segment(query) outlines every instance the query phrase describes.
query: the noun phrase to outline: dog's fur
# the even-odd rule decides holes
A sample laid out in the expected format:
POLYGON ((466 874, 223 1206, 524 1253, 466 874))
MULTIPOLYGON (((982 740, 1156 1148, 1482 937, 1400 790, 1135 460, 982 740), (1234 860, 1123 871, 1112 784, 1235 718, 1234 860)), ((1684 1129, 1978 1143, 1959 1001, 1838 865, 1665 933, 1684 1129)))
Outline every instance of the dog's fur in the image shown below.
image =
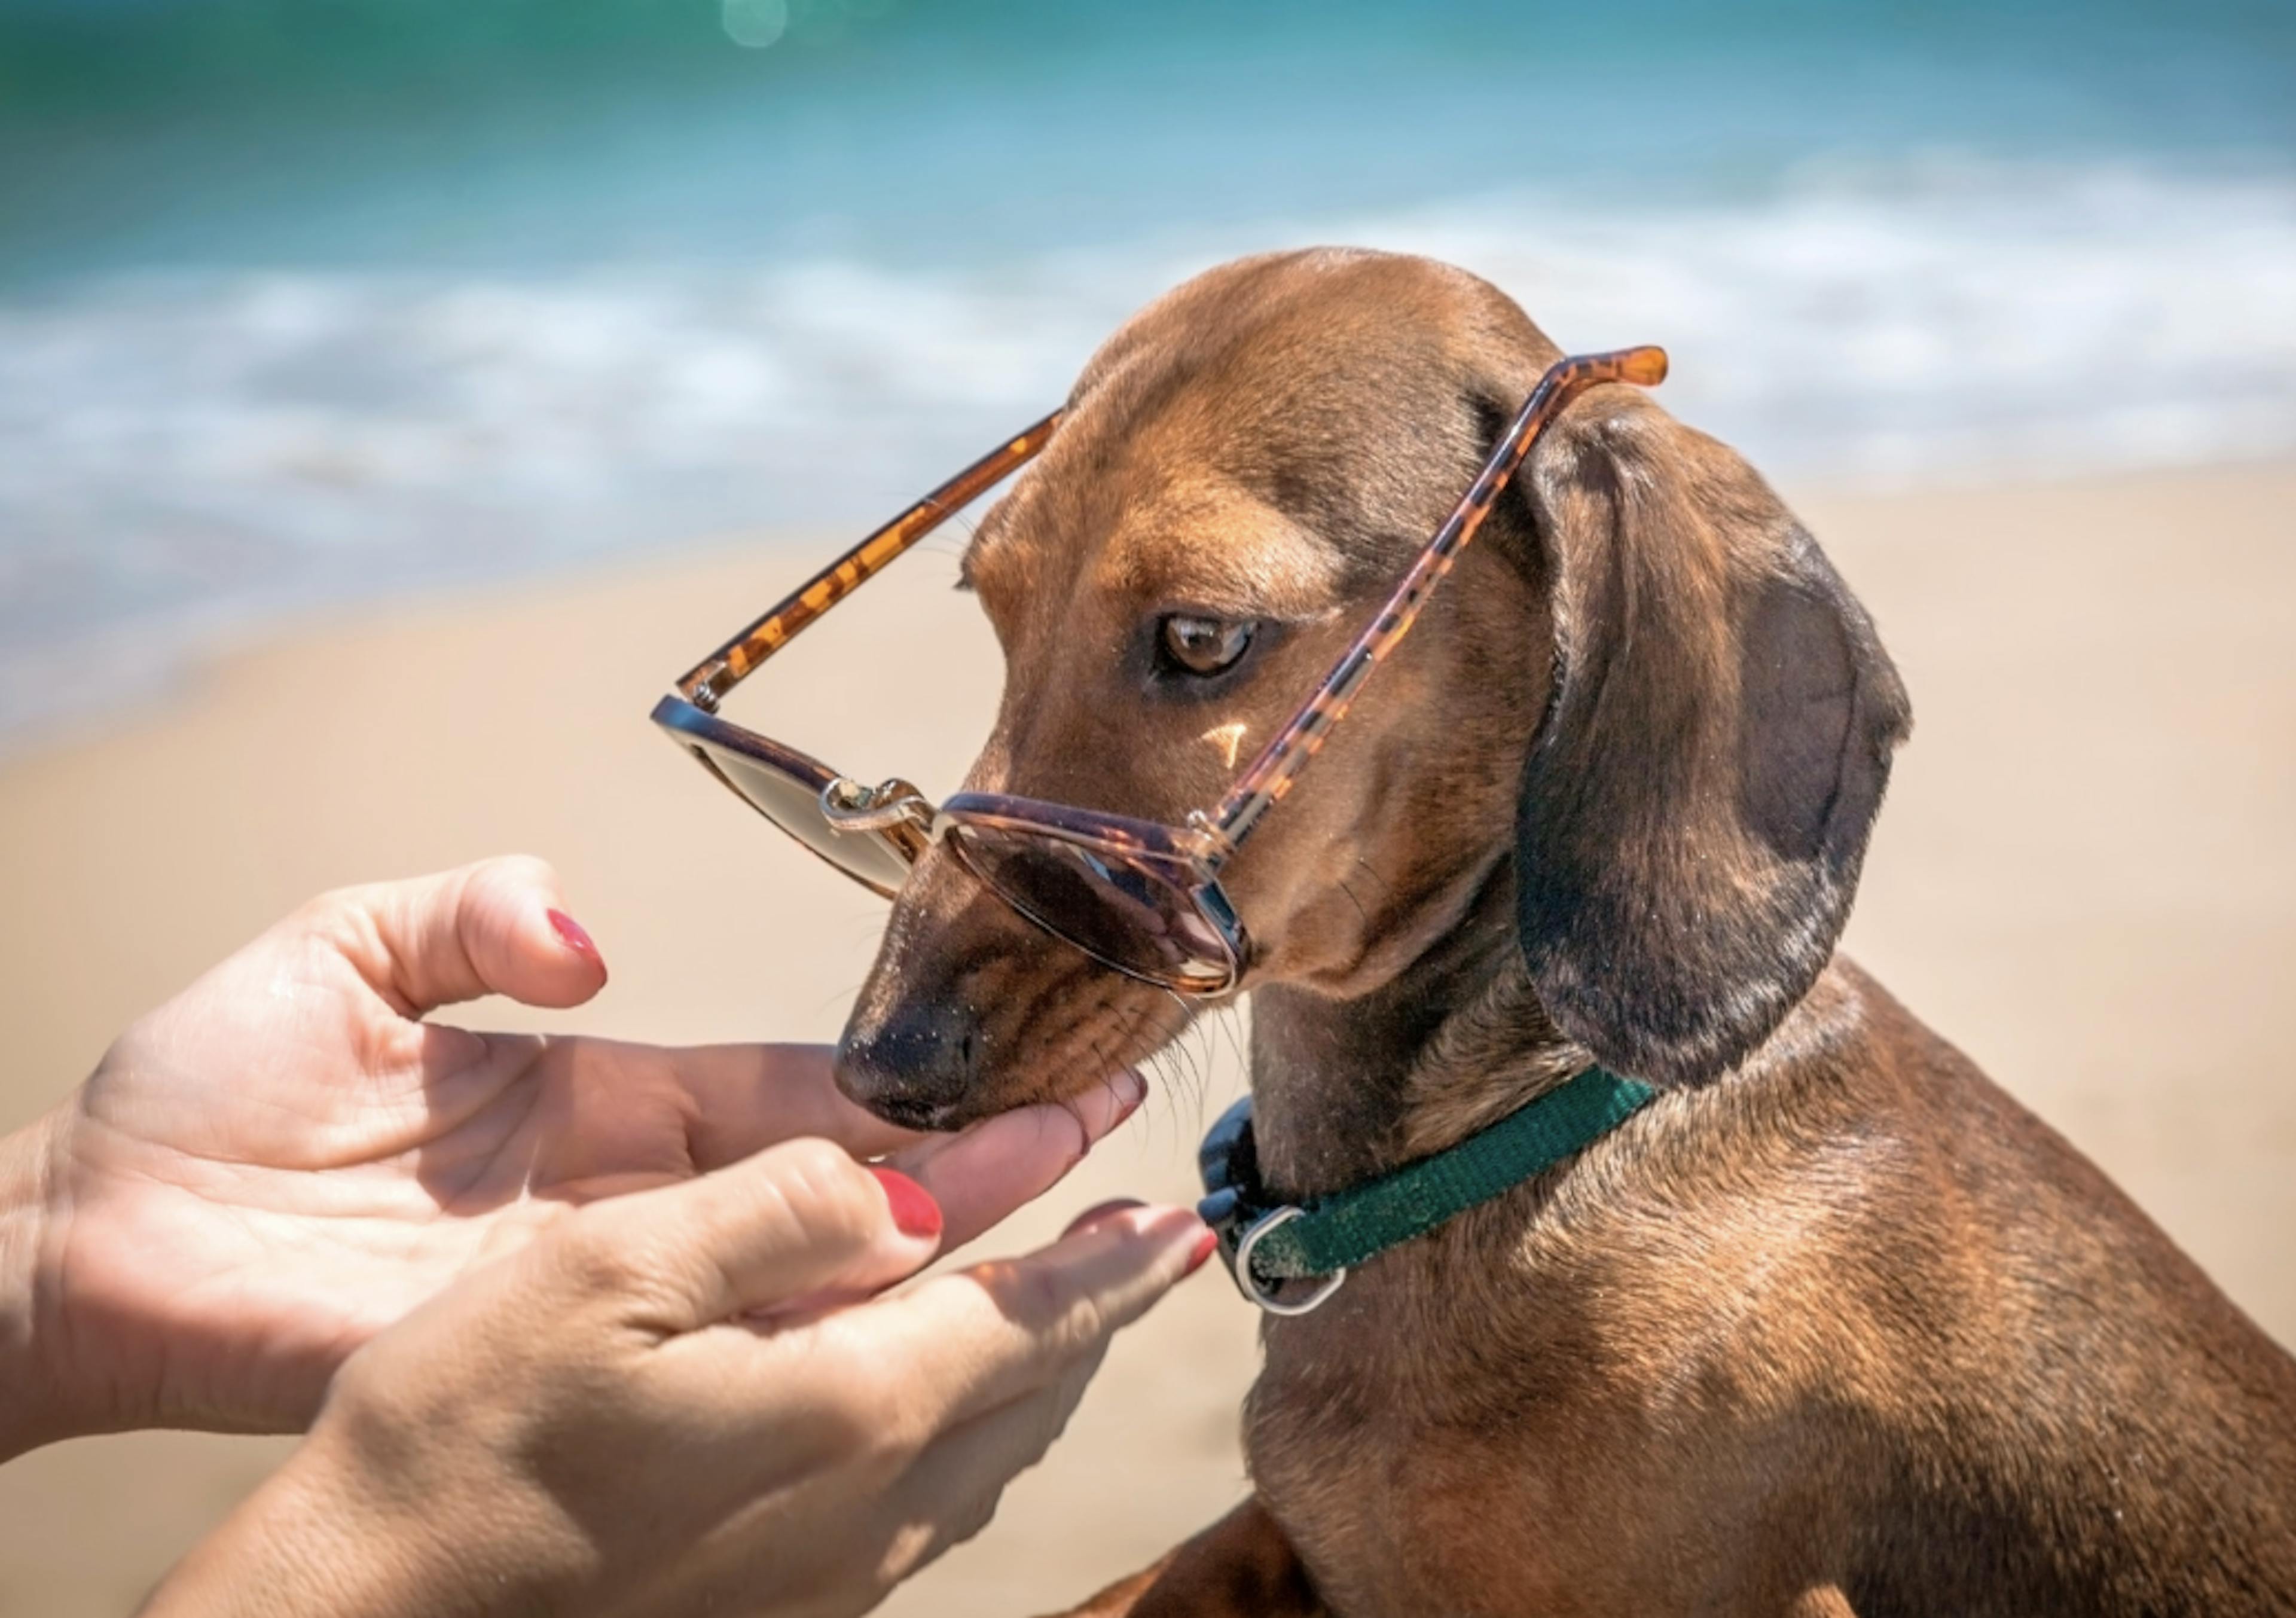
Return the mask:
MULTIPOLYGON (((1323 1194, 1452 1144, 1595 1059, 1662 1087, 1657 1102, 1566 1165, 1362 1268, 1318 1313, 1271 1322, 1245 1425, 1256 1497, 1165 1563, 1095 1598, 1091 1613, 2031 1614, 2296 1613, 2296 1367, 2100 1174, 1833 950, 1908 707, 1869 622, 1809 537, 1741 459, 1628 388, 1582 397, 1540 443, 1490 523, 1314 767, 1231 867, 1229 887, 1251 932, 1252 1080, 1264 1173, 1290 1195, 1323 1194)), ((1119 330, 1086 370, 1054 443, 983 523, 965 563, 1009 661, 1003 710, 969 784, 1168 821, 1210 802, 1318 678, 1442 517, 1556 347, 1487 283, 1423 259, 1319 251, 1245 260, 1191 281, 1119 330), (1173 611, 1256 620, 1265 627, 1232 675, 1183 684, 1153 670, 1155 623, 1173 611)), ((935 852, 904 891, 840 1055, 848 1092, 895 1119, 946 1126, 1068 1091, 1167 1042, 1186 1012, 1030 929, 935 852)))

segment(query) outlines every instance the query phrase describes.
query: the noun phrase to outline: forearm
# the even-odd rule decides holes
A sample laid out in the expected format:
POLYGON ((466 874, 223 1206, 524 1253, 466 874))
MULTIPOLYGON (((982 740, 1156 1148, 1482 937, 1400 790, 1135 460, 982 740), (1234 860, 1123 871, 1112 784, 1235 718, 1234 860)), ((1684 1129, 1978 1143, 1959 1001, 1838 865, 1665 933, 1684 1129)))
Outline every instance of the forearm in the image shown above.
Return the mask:
POLYGON ((0 1139, 0 1461, 67 1435, 71 1430, 42 1330, 48 1307, 46 1266, 53 1217, 53 1126, 45 1118, 0 1139))

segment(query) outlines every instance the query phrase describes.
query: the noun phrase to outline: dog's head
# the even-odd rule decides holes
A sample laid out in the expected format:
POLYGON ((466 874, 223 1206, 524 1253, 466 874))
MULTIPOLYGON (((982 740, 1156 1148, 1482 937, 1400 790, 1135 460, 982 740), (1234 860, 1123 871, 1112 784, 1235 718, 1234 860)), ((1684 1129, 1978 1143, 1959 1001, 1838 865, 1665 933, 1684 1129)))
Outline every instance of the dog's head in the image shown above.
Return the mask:
MULTIPOLYGON (((1379 670, 1318 760, 1223 875, 1252 943, 1242 987, 1285 981, 1343 999, 1382 987, 1450 931, 1512 860, 1521 947, 1554 1023, 1617 1071, 1662 1082, 1691 1082, 1725 1070, 1765 1038, 1824 967, 1842 925, 1907 704, 1867 619, 1807 534, 1742 459, 1621 385, 1582 396, 1548 431, 1410 637, 1379 670)), ((1246 259, 1202 275, 1135 316, 1088 364, 1050 448, 982 522, 964 570, 1002 641, 1008 675, 997 723, 966 784, 1173 824, 1212 802, 1327 670, 1451 508, 1556 349, 1504 294, 1466 274, 1419 259, 1322 251, 1246 259)), ((945 1126, 1078 1090, 1166 1043, 1188 1015, 1180 1001, 1106 971, 1020 919, 939 849, 913 872, 843 1039, 839 1075, 849 1094, 892 1119, 945 1126)))

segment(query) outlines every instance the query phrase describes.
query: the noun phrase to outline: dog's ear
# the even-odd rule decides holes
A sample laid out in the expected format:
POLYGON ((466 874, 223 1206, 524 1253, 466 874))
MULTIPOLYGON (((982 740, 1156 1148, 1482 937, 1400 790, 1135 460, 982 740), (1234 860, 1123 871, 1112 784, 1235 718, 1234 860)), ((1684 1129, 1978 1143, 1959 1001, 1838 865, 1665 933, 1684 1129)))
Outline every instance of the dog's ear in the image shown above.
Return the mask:
POLYGON ((1812 539, 1739 456, 1621 388, 1604 387, 1582 398, 1539 442, 1523 480, 1555 647, 1554 693, 1524 766, 1517 821, 1518 928, 1535 987, 1555 1023, 1611 1069, 1656 1082, 1697 1082, 1728 1069, 1766 1039, 1822 971, 1845 923, 1895 745, 1909 729, 1905 691, 1868 619, 1812 539))

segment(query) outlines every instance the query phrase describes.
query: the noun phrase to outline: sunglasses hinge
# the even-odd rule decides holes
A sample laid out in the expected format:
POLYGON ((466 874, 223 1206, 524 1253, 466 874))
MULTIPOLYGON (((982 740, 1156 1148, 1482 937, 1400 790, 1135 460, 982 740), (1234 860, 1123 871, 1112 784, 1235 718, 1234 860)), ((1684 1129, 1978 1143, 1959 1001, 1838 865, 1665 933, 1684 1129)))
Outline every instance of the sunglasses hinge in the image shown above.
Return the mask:
POLYGON ((1216 866, 1224 862, 1234 853, 1236 845, 1234 841, 1221 827, 1213 816, 1201 809, 1190 810, 1185 818, 1185 825, 1200 842, 1196 853, 1216 866))
POLYGON ((718 711, 722 698, 718 681, 726 670, 723 661, 707 665, 689 678, 693 687, 687 694, 687 700, 704 712, 714 715, 718 711))
POLYGON ((882 831, 903 823, 917 825, 930 825, 933 807, 914 786, 897 778, 871 788, 840 776, 824 786, 819 796, 820 809, 832 829, 842 833, 882 831))

